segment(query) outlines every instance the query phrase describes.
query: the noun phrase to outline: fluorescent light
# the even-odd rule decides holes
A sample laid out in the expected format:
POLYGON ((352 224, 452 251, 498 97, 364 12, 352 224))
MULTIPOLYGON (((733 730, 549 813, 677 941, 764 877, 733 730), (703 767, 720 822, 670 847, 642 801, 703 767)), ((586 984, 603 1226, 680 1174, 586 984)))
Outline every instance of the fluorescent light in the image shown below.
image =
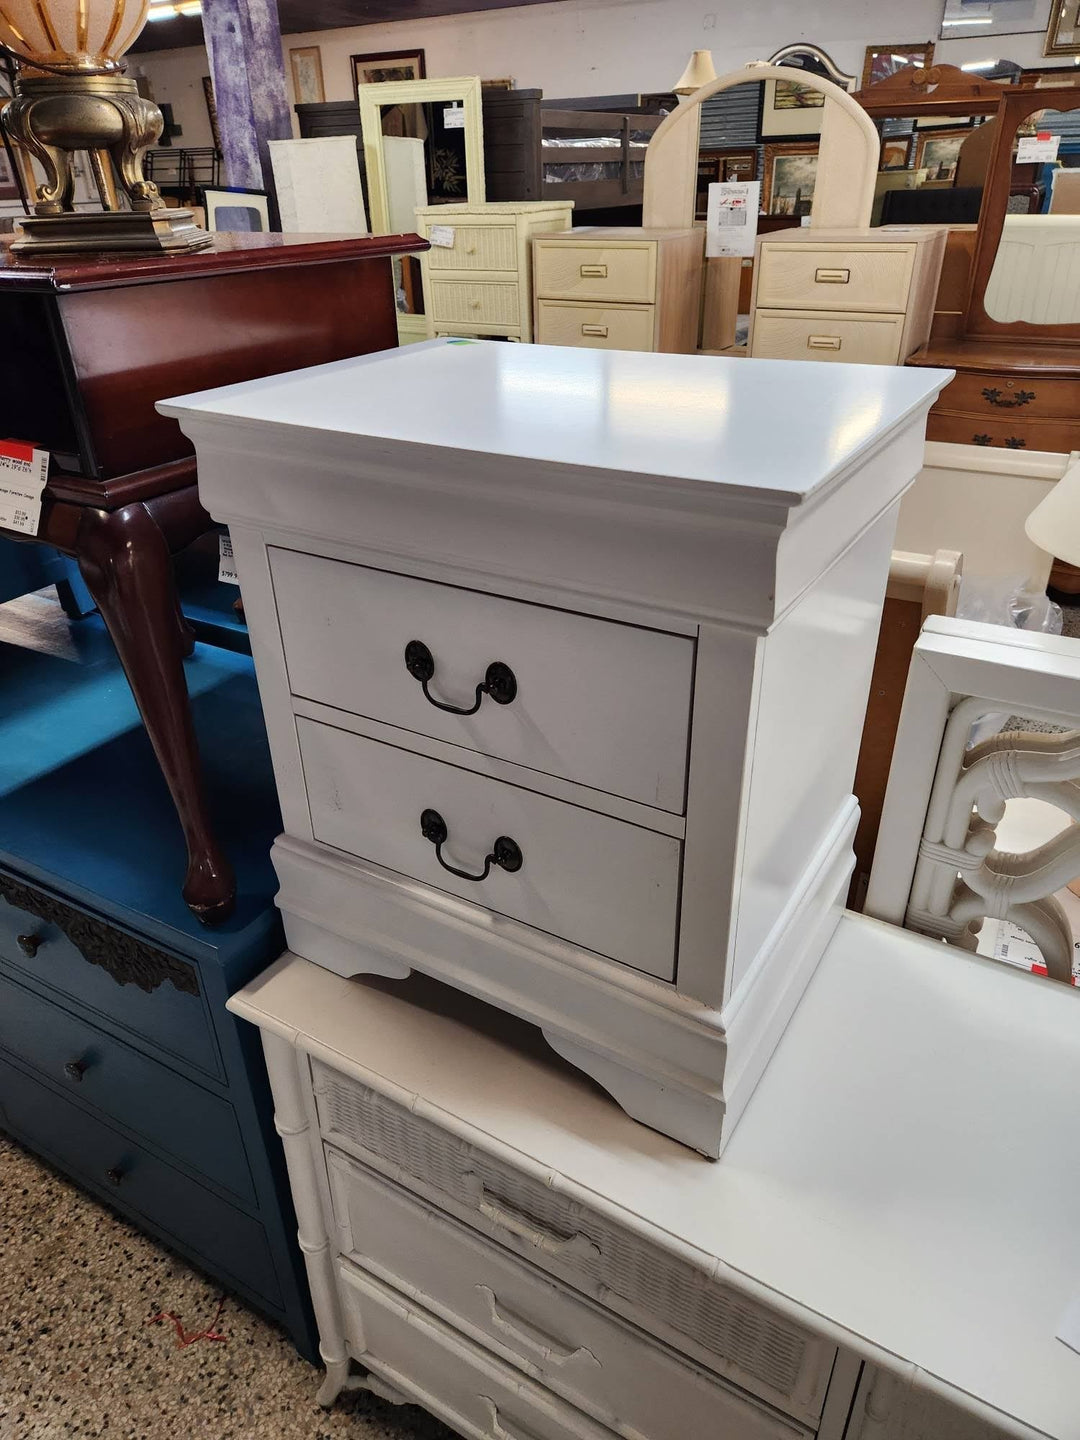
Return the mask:
POLYGON ((151 22, 174 18, 178 12, 174 4, 162 4, 160 5, 151 5, 147 15, 147 20, 151 22))
POLYGON ((942 27, 953 27, 983 25, 989 25, 993 23, 993 16, 989 16, 951 19, 942 20, 942 27))
POLYGON ((180 16, 192 16, 201 14, 202 10, 201 0, 165 0, 165 3, 152 3, 149 9, 147 17, 148 21, 158 21, 170 19, 180 16))
POLYGON ((962 71, 968 72, 991 69, 999 62, 994 59, 989 59, 976 62, 969 62, 964 64, 959 67, 962 71))

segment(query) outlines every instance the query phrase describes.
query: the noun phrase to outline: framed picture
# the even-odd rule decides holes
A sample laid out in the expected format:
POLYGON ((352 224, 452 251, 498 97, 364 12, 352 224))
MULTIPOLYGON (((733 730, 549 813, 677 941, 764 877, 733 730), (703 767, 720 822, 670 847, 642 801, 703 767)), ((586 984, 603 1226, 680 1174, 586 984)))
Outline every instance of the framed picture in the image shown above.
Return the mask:
POLYGON ((1080 55, 1080 0, 1053 0, 1044 51, 1045 55, 1062 55, 1071 56, 1080 55))
POLYGON ((325 101, 325 93, 320 48, 316 46, 291 49, 289 53, 295 103, 320 103, 325 101))
POLYGON ((980 0, 976 6, 968 0, 946 0, 939 39, 983 38, 993 35, 1031 33, 1045 33, 1052 0, 980 0))
POLYGON ((861 85, 861 90, 885 80, 898 71, 909 66, 928 67, 932 65, 934 50, 933 42, 917 45, 888 45, 870 46, 866 48, 861 85))
POLYGON ((213 83, 211 76, 202 76, 202 84, 214 147, 219 155, 223 154, 213 83))
POLYGON ((879 167, 880 171, 904 169, 908 168, 911 156, 913 141, 913 135, 908 135, 895 138, 883 139, 879 167))
POLYGON ((12 157, 4 144, 0 143, 0 200, 4 201, 21 199, 21 195, 19 183, 12 157))
POLYGON ((818 162, 818 142, 772 144, 764 146, 764 168, 762 194, 762 209, 765 214, 798 217, 811 213, 818 162))
POLYGON ((207 230, 243 233, 262 233, 270 230, 270 223, 267 192, 239 187, 209 186, 198 189, 199 202, 205 210, 207 230))
POLYGON ((918 136, 914 168, 928 170, 928 181, 950 181, 954 179, 958 162, 960 149, 963 142, 973 132, 968 128, 945 131, 938 131, 918 136))
POLYGON ((764 82, 760 132, 762 139, 781 136, 796 137, 810 137, 821 134, 825 96, 819 91, 814 91, 795 81, 773 79, 764 82))
POLYGON ((703 150, 699 152, 695 213, 695 219, 706 219, 708 203, 708 188, 710 184, 722 182, 745 182, 757 179, 758 155, 756 147, 740 149, 736 148, 703 150))
POLYGON ((362 84, 411 81, 426 79, 425 52, 421 49, 403 51, 379 52, 350 56, 355 90, 362 84))

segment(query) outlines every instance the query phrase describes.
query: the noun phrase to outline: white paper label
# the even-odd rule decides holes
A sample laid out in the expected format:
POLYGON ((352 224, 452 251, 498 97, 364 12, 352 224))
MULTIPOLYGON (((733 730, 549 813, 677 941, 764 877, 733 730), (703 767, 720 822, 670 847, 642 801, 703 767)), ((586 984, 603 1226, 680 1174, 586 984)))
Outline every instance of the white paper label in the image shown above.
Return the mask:
POLYGON ((10 440, 0 440, 0 528, 36 536, 39 529, 43 491, 47 482, 49 465, 49 453, 29 443, 10 440))
POLYGON ((239 581, 235 566, 231 539, 228 533, 222 532, 219 536, 219 562, 218 581, 224 583, 238 585, 239 581))
POLYGON ((1061 136, 1042 131, 1036 135, 1021 137, 1018 141, 1016 157, 1016 163, 1051 163, 1057 160, 1061 136))
POLYGON ((706 236, 706 256, 710 258, 735 257, 753 257, 757 232, 760 191, 760 181, 746 182, 718 182, 709 185, 706 236))
POLYGON ((443 225, 433 225, 429 231, 428 238, 432 246, 442 248, 453 248, 455 241, 455 232, 454 227, 443 225))
POLYGON ((443 109, 443 129, 465 129, 465 109, 461 106, 443 109))
POLYGON ((1056 1338, 1080 1354, 1080 1297, 1076 1297, 1068 1306, 1057 1330, 1056 1338))

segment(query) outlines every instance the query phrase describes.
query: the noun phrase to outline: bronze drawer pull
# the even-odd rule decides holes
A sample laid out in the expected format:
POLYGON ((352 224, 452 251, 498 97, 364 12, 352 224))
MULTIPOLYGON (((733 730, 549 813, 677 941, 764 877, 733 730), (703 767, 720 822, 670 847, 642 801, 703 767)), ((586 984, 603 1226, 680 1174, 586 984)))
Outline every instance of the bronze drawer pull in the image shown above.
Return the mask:
POLYGON ((584 336, 594 336, 602 338, 607 338, 609 332, 607 325, 589 324, 582 324, 580 333, 584 336))
POLYGON ((809 335, 807 342, 807 348, 840 351, 842 344, 841 338, 837 336, 809 335))
POLYGON ((581 278, 607 278, 608 269, 606 264, 582 264, 579 271, 581 278))
POLYGON ((23 934, 16 937, 18 946, 26 957, 34 959, 45 937, 35 934, 23 934))
POLYGON ((439 710, 458 715, 467 716, 477 713, 485 695, 489 695, 496 704, 508 705, 516 698, 517 688, 514 672, 501 661, 495 661, 488 665, 484 680, 476 685, 474 704, 469 707, 459 707, 439 700, 431 694, 427 684, 435 674, 435 662, 430 650, 424 642, 413 640, 407 644, 405 651, 405 664, 410 674, 421 684, 425 698, 439 710))
POLYGON ((850 282, 850 269, 844 268, 832 268, 823 267, 815 269, 815 282, 826 284, 846 284, 850 282))
POLYGON ((984 388, 981 393, 983 398, 996 408, 1017 408, 1025 405, 1036 399, 1036 392, 1018 390, 1013 398, 1001 398, 1003 392, 997 388, 984 388))
POLYGON ((489 854, 485 858, 481 874, 472 874, 452 866, 443 858, 442 849, 448 838, 448 828, 441 814, 435 810, 428 808, 423 811, 420 820, 421 831, 425 839, 435 847, 436 857, 440 866, 458 878, 477 883, 486 879, 493 865, 513 874, 523 866, 523 856, 520 848, 514 840, 506 835, 497 837, 489 854))
POLYGON ((67 1062, 64 1066, 64 1072, 67 1078, 74 1083, 81 1083, 84 1074, 87 1068, 86 1062, 82 1060, 74 1060, 67 1062))
POLYGON ((982 434, 973 434, 972 441, 975 445, 984 446, 988 446, 992 445, 992 436, 984 433, 982 434))
POLYGON ((123 1182, 126 1172, 119 1166, 114 1166, 105 1172, 106 1178, 113 1186, 118 1186, 123 1182))

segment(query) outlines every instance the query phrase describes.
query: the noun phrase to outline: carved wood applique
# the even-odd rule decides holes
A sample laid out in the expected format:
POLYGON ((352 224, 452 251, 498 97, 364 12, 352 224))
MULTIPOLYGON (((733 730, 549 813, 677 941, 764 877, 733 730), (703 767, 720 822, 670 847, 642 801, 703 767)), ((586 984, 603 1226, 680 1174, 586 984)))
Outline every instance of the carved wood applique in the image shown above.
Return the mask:
POLYGON ((7 875, 0 875, 0 894, 9 904, 59 928, 88 962, 104 970, 119 985, 132 984, 149 994, 168 980, 182 993, 199 996, 198 972, 190 964, 151 947, 118 929, 27 886, 7 875))

